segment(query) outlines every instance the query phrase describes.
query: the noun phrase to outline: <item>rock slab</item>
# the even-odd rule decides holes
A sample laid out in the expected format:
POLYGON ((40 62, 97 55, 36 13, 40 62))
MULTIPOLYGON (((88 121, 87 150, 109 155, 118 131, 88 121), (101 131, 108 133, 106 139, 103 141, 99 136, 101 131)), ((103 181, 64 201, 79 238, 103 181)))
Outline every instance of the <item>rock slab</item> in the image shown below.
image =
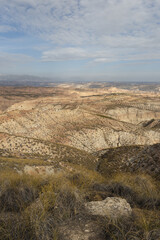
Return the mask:
POLYGON ((124 217, 128 217, 131 215, 132 211, 130 204, 124 199, 117 197, 107 197, 105 200, 101 201, 95 201, 89 202, 85 204, 86 209, 91 213, 89 214, 95 215, 104 216, 108 217, 112 219, 116 219, 124 217))

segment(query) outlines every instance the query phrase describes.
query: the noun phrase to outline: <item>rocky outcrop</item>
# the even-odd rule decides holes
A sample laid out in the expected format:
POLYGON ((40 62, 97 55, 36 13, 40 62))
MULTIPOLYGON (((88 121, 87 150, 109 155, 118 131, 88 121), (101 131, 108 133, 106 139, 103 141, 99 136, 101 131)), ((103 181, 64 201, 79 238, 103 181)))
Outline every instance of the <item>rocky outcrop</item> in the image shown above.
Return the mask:
POLYGON ((112 109, 106 111, 106 115, 107 114, 112 117, 116 119, 121 121, 128 122, 135 124, 137 124, 143 121, 149 120, 153 118, 157 119, 160 118, 160 113, 159 111, 155 111, 143 109, 136 107, 116 107, 112 109))
POLYGON ((82 149, 88 152, 95 152, 103 149, 123 146, 140 145, 150 145, 155 143, 159 143, 160 139, 160 133, 151 130, 149 131, 142 131, 139 129, 134 128, 134 131, 124 130, 118 130, 107 127, 91 129, 84 129, 80 131, 76 132, 73 131, 72 134, 67 142, 67 144, 75 147, 79 149, 82 149))
POLYGON ((124 199, 116 197, 109 197, 102 201, 93 201, 85 204, 86 209, 93 215, 98 215, 108 217, 112 219, 116 219, 124 217, 128 217, 131 216, 132 212, 132 210, 129 203, 124 199))

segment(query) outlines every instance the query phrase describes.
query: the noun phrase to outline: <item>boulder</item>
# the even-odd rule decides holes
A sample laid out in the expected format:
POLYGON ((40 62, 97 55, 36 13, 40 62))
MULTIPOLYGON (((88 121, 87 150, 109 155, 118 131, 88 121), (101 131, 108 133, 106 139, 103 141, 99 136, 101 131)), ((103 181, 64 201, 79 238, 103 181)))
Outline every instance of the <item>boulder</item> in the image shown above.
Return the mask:
POLYGON ((128 217, 131 215, 132 211, 130 204, 124 199, 123 198, 115 197, 108 197, 104 200, 100 201, 95 201, 89 202, 85 204, 86 209, 88 210, 90 214, 95 215, 104 216, 108 217, 112 219, 116 219, 124 217, 128 217))

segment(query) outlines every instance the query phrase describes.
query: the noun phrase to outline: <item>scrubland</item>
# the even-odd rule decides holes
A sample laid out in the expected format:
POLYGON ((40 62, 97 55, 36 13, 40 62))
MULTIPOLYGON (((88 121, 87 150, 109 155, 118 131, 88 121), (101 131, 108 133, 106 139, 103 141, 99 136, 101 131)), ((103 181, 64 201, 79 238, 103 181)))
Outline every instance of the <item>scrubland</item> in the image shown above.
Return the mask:
POLYGON ((114 87, 107 87, 103 84, 99 84, 96 88, 89 84, 64 84, 51 88, 16 88, 10 87, 0 88, 0 140, 0 240, 160 240, 160 129, 159 125, 160 115, 159 92, 152 92, 147 88, 145 92, 142 85, 138 90, 114 87), (116 205, 108 206, 113 210, 117 208, 117 218, 108 215, 92 214, 87 207, 87 203, 100 203, 107 199, 113 199, 116 205), (131 208, 130 215, 122 217, 118 216, 118 211, 117 199, 126 201, 126 206, 131 208))
POLYGON ((35 176, 20 175, 12 171, 7 171, 1 172, 0 179, 0 239, 6 240, 13 239, 65 239, 65 235, 62 231, 64 225, 69 227, 71 222, 75 226, 88 221, 96 223, 105 238, 102 239, 159 239, 160 229, 160 188, 159 182, 147 175, 141 175, 126 173, 116 174, 108 178, 103 177, 95 171, 88 170, 84 167, 72 166, 72 172, 63 172, 48 176, 39 175, 35 176), (108 197, 120 197, 126 199, 131 206, 133 210, 132 216, 128 219, 123 219, 113 220, 106 217, 94 217, 87 212, 84 205, 86 202, 103 200, 108 197))

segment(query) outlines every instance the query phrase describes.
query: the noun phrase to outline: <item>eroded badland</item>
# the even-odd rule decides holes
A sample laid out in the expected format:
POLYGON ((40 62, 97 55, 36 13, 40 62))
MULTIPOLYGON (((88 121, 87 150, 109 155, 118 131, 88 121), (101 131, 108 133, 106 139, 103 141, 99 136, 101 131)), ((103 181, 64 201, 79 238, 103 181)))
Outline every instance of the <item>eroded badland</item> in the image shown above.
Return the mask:
POLYGON ((91 88, 89 84, 78 85, 72 84, 73 85, 62 84, 54 88, 34 88, 28 87, 24 88, 6 87, 1 87, 0 92, 1 96, 0 117, 0 147, 2 156, 9 156, 24 157, 28 156, 33 157, 39 156, 46 159, 46 161, 50 161, 58 163, 62 161, 70 161, 71 156, 75 152, 80 152, 83 156, 83 151, 93 154, 109 148, 138 145, 150 145, 159 143, 160 139, 160 92, 155 92, 128 90, 114 87, 98 88, 91 88))
MULTIPOLYGON (((80 183, 85 185, 83 195, 85 201, 90 202, 94 200, 99 200, 103 201, 107 197, 122 197, 128 201, 135 210, 138 217, 141 216, 136 212, 144 209, 153 209, 148 211, 152 212, 160 206, 160 199, 159 190, 155 190, 160 177, 160 85, 156 84, 149 85, 141 84, 130 85, 126 88, 124 84, 117 86, 113 85, 107 86, 103 83, 93 84, 88 83, 84 84, 58 84, 54 87, 0 87, 0 170, 1 176, 8 171, 22 176, 23 173, 27 175, 37 175, 50 176, 58 174, 65 174, 66 181, 70 181, 68 175, 72 178, 72 184, 78 188, 80 183), (141 196, 141 189, 143 184, 135 189, 136 181, 141 181, 145 183, 151 192, 150 195, 145 195, 148 190, 141 196), (128 197, 132 188, 136 197, 132 199, 128 197), (127 178, 119 177, 114 174, 130 174, 127 178), (131 179, 132 174, 139 176, 139 180, 131 179), (84 175, 84 184, 80 175, 82 172, 84 175), (86 188, 85 184, 89 177, 90 181, 86 188), (107 181, 114 181, 109 185, 105 185, 107 181), (90 171, 93 172, 94 177, 90 177, 90 171), (153 195, 153 202, 150 203, 152 193, 153 195), (158 181, 155 185, 151 182, 158 181), (127 194, 125 187, 129 189, 127 194), (97 180, 99 177, 104 179, 97 180), (127 183, 126 178, 130 179, 127 183), (75 173, 79 175, 73 176, 75 173), (113 186, 118 183, 120 185, 113 186), (83 170, 76 170, 82 168, 83 170)), ((78 239, 82 240, 93 239, 154 239, 160 239, 160 231, 155 233, 155 237, 145 238, 146 234, 145 229, 135 230, 140 233, 134 233, 137 238, 130 238, 125 235, 127 230, 123 229, 124 235, 120 232, 116 236, 118 229, 113 231, 115 235, 109 236, 103 224, 103 234, 93 230, 97 220, 89 220, 87 216, 85 222, 89 228, 86 232, 79 229, 75 222, 79 220, 74 221, 74 229, 67 223, 71 227, 66 228, 64 224, 65 221, 72 221, 71 217, 60 224, 53 227, 64 236, 55 239, 78 239)), ((43 237, 41 232, 40 231, 34 235, 33 239, 53 239, 53 234, 49 233, 48 238, 43 237)), ((25 209, 33 202, 37 200, 40 193, 37 193, 36 197, 26 204, 25 209)), ((0 189, 0 202, 3 206, 3 190, 0 189)), ((150 226, 153 231, 160 229, 160 224, 154 228, 150 226)), ((0 223, 6 221, 0 215, 0 223)), ((7 212, 12 212, 12 207, 8 208, 7 212)), ((27 234, 23 239, 30 239, 27 234)), ((44 195, 41 196, 42 203, 44 195)), ((34 226, 35 217, 32 223, 34 226)), ((16 239, 14 234, 12 239, 16 239)), ((0 239, 10 239, 6 237, 0 239)), ((151 234, 148 228, 148 234, 151 234)))

